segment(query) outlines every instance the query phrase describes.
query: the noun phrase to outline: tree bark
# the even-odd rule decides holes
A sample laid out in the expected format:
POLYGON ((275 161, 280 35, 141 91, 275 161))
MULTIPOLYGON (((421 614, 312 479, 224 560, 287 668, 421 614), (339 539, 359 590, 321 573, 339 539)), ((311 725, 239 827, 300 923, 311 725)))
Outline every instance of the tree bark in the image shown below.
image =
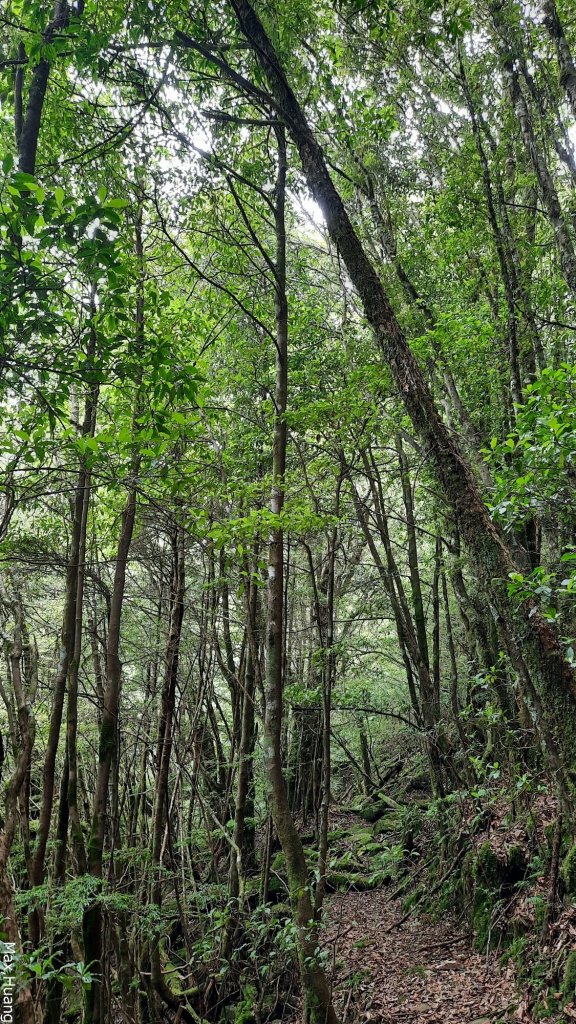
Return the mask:
MULTIPOLYGON (((81 821, 78 806, 78 767, 77 744, 78 718, 78 680, 82 648, 87 521, 90 502, 92 473, 87 456, 83 455, 81 463, 75 514, 80 520, 78 526, 79 540, 76 585, 74 639, 68 674, 67 741, 68 785, 67 798, 73 851, 76 856, 79 874, 86 873, 86 855, 81 821)), ((95 431, 99 386, 93 384, 86 402, 82 430, 82 438, 93 436, 95 431)), ((87 354, 87 369, 91 366, 96 353, 97 337, 93 321, 96 311, 96 295, 94 287, 91 293, 91 315, 90 338, 87 354)))
MULTIPOLYGON (((49 59, 41 58, 34 68, 29 89, 25 113, 16 127, 18 142, 19 167, 22 172, 35 175, 37 154, 42 115, 51 66, 49 59)), ((43 33, 43 44, 50 44, 57 33, 67 27, 69 20, 69 9, 67 0, 57 0, 54 10, 54 17, 43 33)), ((22 104, 20 92, 20 109, 22 104)), ((21 91, 21 79, 19 85, 21 91)))
MULTIPOLYGON (((160 910, 162 903, 162 859, 164 826, 170 828, 168 817, 168 786, 170 763, 172 751, 178 669, 184 607, 185 581, 185 559, 184 532, 182 527, 177 527, 173 542, 173 576, 169 626, 165 658, 165 669, 161 697, 157 747, 157 768, 152 827, 152 862, 154 873, 151 897, 152 904, 160 910)), ((182 1016, 185 1008, 165 982, 162 972, 160 952, 160 934, 155 934, 150 945, 151 982, 156 992, 164 1003, 182 1016)))

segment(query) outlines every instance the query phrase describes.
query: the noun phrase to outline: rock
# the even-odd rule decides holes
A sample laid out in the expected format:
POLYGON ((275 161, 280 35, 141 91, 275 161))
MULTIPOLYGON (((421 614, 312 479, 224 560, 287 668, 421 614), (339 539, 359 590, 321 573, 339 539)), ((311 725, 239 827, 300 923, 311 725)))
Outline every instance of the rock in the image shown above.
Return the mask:
POLYGON ((358 826, 351 830, 348 839, 358 846, 361 846, 373 840, 372 830, 364 826, 358 826))
POLYGON ((369 822, 374 822, 384 814, 387 808, 382 802, 378 801, 379 802, 372 802, 364 805, 358 809, 358 814, 365 820, 369 822))
POLYGON ((357 809, 357 814, 369 822, 373 822, 389 813, 389 814, 402 813, 404 809, 400 804, 386 794, 378 793, 377 796, 364 801, 357 809))
POLYGON ((402 813, 394 812, 389 812, 378 818, 373 825, 372 831, 374 835, 385 833, 401 833, 404 828, 404 817, 402 813))
POLYGON ((358 849, 358 853, 361 855, 379 853, 384 852, 387 848, 385 845, 374 840, 371 833, 370 841, 361 844, 358 849))

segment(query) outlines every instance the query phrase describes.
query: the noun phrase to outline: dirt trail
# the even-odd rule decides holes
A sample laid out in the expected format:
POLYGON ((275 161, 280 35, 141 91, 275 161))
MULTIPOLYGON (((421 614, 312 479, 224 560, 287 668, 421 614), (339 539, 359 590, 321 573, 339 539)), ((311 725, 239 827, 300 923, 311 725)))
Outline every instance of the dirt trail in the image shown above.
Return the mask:
POLYGON ((367 1021, 385 1024, 502 1024, 506 1021, 529 1023, 531 1019, 525 1012, 511 972, 502 970, 495 955, 486 956, 474 951, 466 938, 450 920, 434 922, 424 915, 411 918, 398 928, 392 927, 403 915, 400 901, 391 901, 386 891, 340 894, 332 900, 326 937, 334 953, 334 986, 335 1000, 342 1024, 362 1024, 367 1021))

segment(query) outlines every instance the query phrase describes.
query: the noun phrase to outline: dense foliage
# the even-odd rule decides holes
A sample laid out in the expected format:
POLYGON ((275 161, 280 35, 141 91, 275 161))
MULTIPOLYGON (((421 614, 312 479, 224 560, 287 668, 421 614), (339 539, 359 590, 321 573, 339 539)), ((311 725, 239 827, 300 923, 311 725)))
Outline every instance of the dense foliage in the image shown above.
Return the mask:
MULTIPOLYGON (((567 0, 414 0, 179 3, 2 0, 0 63, 0 608, 4 667, 0 675, 3 804, 0 837, 0 909, 4 939, 17 949, 17 1017, 23 1022, 263 1021, 293 1018, 335 1024, 342 1005, 324 936, 327 896, 342 887, 371 888, 397 880, 431 852, 415 838, 434 824, 441 910, 459 899, 481 944, 491 940, 491 899, 519 883, 511 853, 508 876, 482 830, 504 806, 515 821, 556 810, 522 870, 522 882, 548 873, 550 893, 539 918, 542 944, 575 891, 576 650, 576 383, 573 342, 576 320, 576 11, 567 0), (380 825, 350 852, 333 818, 350 807, 380 825), (448 839, 480 835, 476 861, 448 839)), ((539 951, 520 944, 518 960, 525 975, 539 951)))

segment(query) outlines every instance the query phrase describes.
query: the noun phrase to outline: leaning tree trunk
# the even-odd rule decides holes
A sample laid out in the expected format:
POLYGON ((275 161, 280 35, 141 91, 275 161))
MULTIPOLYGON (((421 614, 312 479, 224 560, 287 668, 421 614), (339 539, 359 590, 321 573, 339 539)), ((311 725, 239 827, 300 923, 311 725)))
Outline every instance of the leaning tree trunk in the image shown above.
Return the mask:
MULTIPOLYGON (((34 176, 36 170, 37 152, 44 105, 51 68, 51 61, 43 55, 33 68, 25 112, 22 99, 24 75, 24 67, 15 80, 15 106, 17 111, 15 125, 20 170, 34 176)), ((54 9, 54 17, 42 32, 42 41, 47 49, 53 42, 54 38, 68 26, 70 18, 70 9, 66 0, 57 0, 54 9)), ((77 17, 81 14, 79 3, 74 10, 77 17)))
POLYGON ((517 608, 508 595, 507 579, 515 565, 484 504, 469 464, 456 439, 443 421, 420 367, 396 318, 384 289, 356 233, 328 170, 324 155, 289 84, 281 62, 260 20, 247 0, 230 0, 242 30, 267 78, 275 108, 288 127, 299 152, 303 170, 311 192, 324 214, 330 235, 337 248, 363 304, 364 310, 416 433, 420 437, 479 574, 511 640, 522 647, 526 663, 554 726, 563 757, 567 765, 574 764, 576 709, 576 680, 554 628, 542 615, 536 601, 528 597, 517 608))

